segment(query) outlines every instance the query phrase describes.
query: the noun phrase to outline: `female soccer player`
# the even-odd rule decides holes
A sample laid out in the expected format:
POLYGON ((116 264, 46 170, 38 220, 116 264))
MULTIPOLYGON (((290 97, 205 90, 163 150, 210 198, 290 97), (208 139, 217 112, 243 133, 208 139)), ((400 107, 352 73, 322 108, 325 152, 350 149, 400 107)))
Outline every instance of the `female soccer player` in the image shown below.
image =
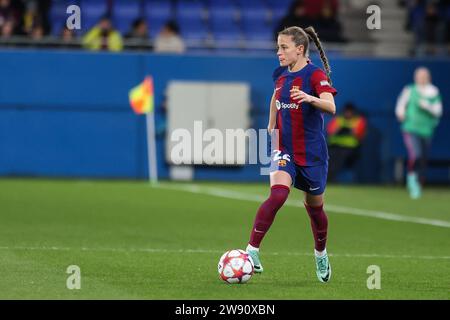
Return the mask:
POLYGON ((402 126, 403 138, 408 153, 407 176, 407 187, 411 198, 416 199, 420 197, 426 166, 427 155, 433 134, 436 127, 442 114, 442 103, 438 88, 431 83, 431 78, 429 69, 422 67, 416 69, 414 76, 415 83, 405 86, 397 101, 396 110, 396 115, 402 126))
POLYGON ((285 202, 288 197, 291 185, 304 192, 304 205, 309 215, 315 244, 316 275, 321 282, 329 282, 331 275, 331 269, 326 249, 328 221, 323 208, 323 194, 325 189, 328 167, 328 154, 324 129, 323 113, 335 114, 336 109, 333 96, 338 92, 331 86, 329 63, 315 30, 311 27, 303 29, 299 27, 290 27, 278 33, 278 49, 277 54, 280 65, 273 73, 274 91, 270 105, 270 114, 268 128, 269 132, 273 134, 278 133, 278 150, 272 150, 274 155, 272 159, 276 169, 270 173, 270 196, 260 207, 257 212, 247 249, 255 264, 255 272, 261 273, 263 269, 259 256, 259 249, 261 242, 271 226, 277 212, 285 202), (310 62, 308 58, 309 38, 314 42, 319 52, 326 73, 310 62), (277 128, 277 132, 272 131, 277 128))

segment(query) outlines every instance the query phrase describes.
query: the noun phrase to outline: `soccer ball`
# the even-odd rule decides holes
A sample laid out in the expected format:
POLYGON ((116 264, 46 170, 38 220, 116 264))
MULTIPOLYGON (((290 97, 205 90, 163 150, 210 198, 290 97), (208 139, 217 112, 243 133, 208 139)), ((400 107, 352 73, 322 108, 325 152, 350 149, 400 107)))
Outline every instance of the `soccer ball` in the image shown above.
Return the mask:
POLYGON ((254 263, 252 259, 248 254, 248 253, 240 249, 236 249, 225 252, 219 260, 218 271, 221 279, 230 284, 237 283, 246 283, 252 276, 254 272, 254 263))

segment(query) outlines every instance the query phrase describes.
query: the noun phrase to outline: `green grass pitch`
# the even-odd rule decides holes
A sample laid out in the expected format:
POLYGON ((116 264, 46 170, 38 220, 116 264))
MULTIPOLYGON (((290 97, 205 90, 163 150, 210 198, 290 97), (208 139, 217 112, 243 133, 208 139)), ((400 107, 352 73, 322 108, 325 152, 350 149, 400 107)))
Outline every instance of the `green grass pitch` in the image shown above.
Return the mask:
POLYGON ((218 279, 217 264, 222 253, 233 248, 245 248, 259 202, 269 193, 267 184, 196 183, 195 185, 163 182, 159 187, 151 187, 147 182, 2 179, 0 183, 0 299, 450 299, 450 189, 427 188, 421 200, 410 200, 404 189, 392 187, 348 186, 329 185, 326 194, 326 205, 392 213, 410 219, 424 218, 425 223, 390 220, 327 210, 329 221, 328 250, 333 271, 331 283, 321 284, 315 276, 312 238, 308 216, 301 205, 302 195, 298 190, 292 189, 287 205, 281 209, 261 248, 264 273, 253 277, 246 285, 229 285, 218 279), (81 271, 81 290, 69 290, 66 286, 68 265, 78 265, 81 271), (369 265, 378 265, 381 271, 381 289, 368 290, 367 284, 369 265), (444 221, 444 226, 428 225, 431 220, 444 221))

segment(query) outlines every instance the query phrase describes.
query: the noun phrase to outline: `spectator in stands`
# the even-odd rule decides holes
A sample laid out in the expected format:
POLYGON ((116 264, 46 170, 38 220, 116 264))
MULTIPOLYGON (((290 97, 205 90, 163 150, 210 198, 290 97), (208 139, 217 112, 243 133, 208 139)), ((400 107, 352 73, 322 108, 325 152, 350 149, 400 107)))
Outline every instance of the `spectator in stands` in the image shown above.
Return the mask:
POLYGON ((161 31, 156 38, 154 46, 155 52, 162 52, 183 53, 185 50, 185 45, 183 40, 179 34, 179 28, 177 24, 172 21, 168 21, 165 25, 161 31))
POLYGON ((49 33, 50 29, 48 18, 48 13, 51 4, 49 0, 25 0, 24 3, 24 12, 22 16, 22 27, 21 34, 27 35, 35 40, 39 40, 45 35, 49 33))
POLYGON ((425 7, 424 26, 424 30, 426 49, 426 54, 435 54, 437 47, 438 29, 440 24, 440 17, 438 11, 437 4, 434 2, 427 2, 425 7))
POLYGON ((342 28, 337 16, 338 10, 338 4, 337 0, 323 0, 322 5, 319 16, 317 20, 317 31, 321 36, 322 41, 338 42, 346 42, 342 35, 342 28))
POLYGON ((28 3, 27 1, 25 13, 23 17, 23 32, 28 35, 31 35, 33 29, 36 24, 36 20, 39 20, 39 16, 38 12, 37 3, 34 1, 29 1, 28 3))
POLYGON ((65 43, 70 43, 74 41, 75 39, 75 34, 74 30, 69 29, 65 23, 64 24, 61 33, 61 40, 65 43))
POLYGON ((34 25, 30 33, 31 39, 35 41, 38 41, 43 39, 44 35, 44 28, 42 24, 38 24, 34 25))
POLYGON ((337 18, 338 6, 338 0, 296 0, 291 5, 286 16, 281 21, 274 32, 275 40, 278 36, 278 32, 290 26, 298 26, 304 28, 310 25, 314 27, 322 41, 339 42, 346 41, 342 36, 341 26, 337 18))
POLYGON ((305 5, 303 0, 295 0, 291 5, 286 16, 282 19, 279 25, 276 29, 274 34, 274 38, 277 39, 278 37, 278 33, 284 29, 291 26, 297 26, 302 28, 306 28, 306 27, 314 24, 313 18, 312 20, 309 15, 306 14, 306 10, 305 5))
POLYGON ((5 20, 0 29, 0 34, 1 38, 6 39, 11 37, 14 33, 15 24, 13 19, 12 19, 5 20))
POLYGON ((411 198, 416 199, 420 197, 426 168, 427 156, 433 134, 436 127, 442 114, 442 106, 441 97, 438 88, 431 83, 431 76, 429 70, 423 66, 415 70, 414 77, 414 84, 406 85, 398 98, 395 112, 397 118, 401 124, 404 142, 407 150, 408 159, 407 168, 407 187, 410 194, 411 198))
POLYGON ((359 156, 361 143, 366 134, 366 129, 367 125, 365 117, 357 113, 355 106, 351 103, 347 103, 344 107, 342 114, 335 117, 328 123, 327 128, 330 163, 329 161, 328 181, 334 181, 336 177, 343 168, 353 168, 359 156))
POLYGON ((16 8, 12 5, 11 0, 0 0, 0 29, 2 37, 6 38, 10 37, 16 33, 17 26, 19 25, 20 19, 20 14, 16 8))
POLYGON ((449 21, 450 17, 450 5, 448 0, 410 0, 406 3, 409 11, 408 18, 407 28, 413 30, 415 37, 414 51, 413 53, 418 56, 431 55, 438 54, 440 45, 445 51, 445 47, 449 42, 448 38, 450 35, 448 27, 450 27, 449 21))
POLYGON ((88 33, 83 37, 82 42, 84 48, 97 51, 100 50, 116 51, 120 51, 123 49, 123 45, 122 38, 119 32, 114 29, 111 20, 107 15, 101 18, 98 24, 88 31, 88 33))
POLYGON ((79 46, 77 42, 76 41, 76 36, 74 30, 68 29, 65 23, 64 22, 60 36, 60 38, 62 42, 62 47, 67 48, 76 48, 79 46))
POLYGON ((133 22, 131 31, 125 35, 126 43, 127 47, 131 49, 144 49, 149 48, 149 37, 148 26, 144 18, 138 18, 133 22))

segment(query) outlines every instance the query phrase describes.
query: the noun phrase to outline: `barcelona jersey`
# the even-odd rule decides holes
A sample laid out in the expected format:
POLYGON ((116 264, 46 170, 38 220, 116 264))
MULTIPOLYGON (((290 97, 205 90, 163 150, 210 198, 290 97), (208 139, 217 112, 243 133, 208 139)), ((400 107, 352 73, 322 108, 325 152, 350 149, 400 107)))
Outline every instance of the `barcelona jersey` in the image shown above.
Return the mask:
POLYGON ((299 103, 291 98, 291 94, 290 90, 296 88, 310 95, 318 97, 321 93, 326 92, 336 95, 338 91, 330 85, 327 76, 323 70, 309 62, 305 67, 298 71, 294 72, 290 72, 287 67, 280 67, 275 70, 273 74, 275 97, 275 102, 277 110, 276 119, 276 128, 279 134, 279 148, 282 153, 291 155, 292 159, 296 165, 305 167, 322 165, 327 163, 328 159, 328 154, 324 126, 323 112, 315 107, 308 103, 299 103))

